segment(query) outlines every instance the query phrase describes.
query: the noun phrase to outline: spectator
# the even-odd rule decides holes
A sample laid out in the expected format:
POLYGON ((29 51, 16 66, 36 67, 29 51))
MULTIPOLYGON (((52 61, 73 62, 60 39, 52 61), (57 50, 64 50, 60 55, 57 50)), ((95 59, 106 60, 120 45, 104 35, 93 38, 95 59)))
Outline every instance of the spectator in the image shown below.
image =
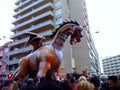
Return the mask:
POLYGON ((73 89, 76 87, 75 79, 74 78, 70 78, 70 82, 73 89))
POLYGON ((119 86, 120 84, 120 72, 117 77, 119 82, 119 86))
POLYGON ((63 80, 60 84, 63 89, 64 90, 74 90, 70 84, 71 83, 67 80, 63 80))
POLYGON ((46 78, 42 79, 42 83, 41 81, 38 85, 38 90, 63 90, 61 86, 56 84, 56 78, 55 71, 53 70, 48 70, 46 73, 46 78))
POLYGON ((92 78, 91 76, 90 82, 94 85, 95 89, 93 90, 99 90, 100 88, 100 81, 99 77, 95 76, 93 76, 92 78))
POLYGON ((80 76, 79 79, 79 81, 86 81, 87 80, 85 76, 80 76))
POLYGON ((37 89, 33 79, 31 78, 30 77, 27 81, 26 85, 21 89, 23 90, 36 90, 37 89))
POLYGON ((20 90, 24 90, 25 86, 26 88, 28 78, 25 78, 23 82, 21 82, 23 83, 19 85, 20 90))
POLYGON ((81 81, 77 83, 76 88, 75 90, 94 90, 94 85, 87 81, 81 81))
POLYGON ((7 80, 5 80, 3 85, 4 85, 2 89, 0 90, 13 90, 13 80, 9 79, 7 80))
POLYGON ((19 78, 16 77, 14 80, 13 85, 13 90, 19 90, 18 84, 19 78))
POLYGON ((41 77, 40 80, 39 84, 40 83, 42 83, 45 79, 46 81, 46 77, 41 77))
POLYGON ((1 78, 0 81, 0 90, 1 90, 3 86, 3 82, 4 82, 1 78))
POLYGON ((117 76, 109 76, 108 78, 108 82, 110 89, 111 90, 120 90, 119 82, 117 76))
POLYGON ((109 85, 107 82, 103 82, 101 85, 100 90, 110 90, 109 85))
POLYGON ((107 82, 108 76, 106 75, 101 75, 100 78, 101 83, 107 82))
POLYGON ((36 89, 38 87, 38 83, 41 81, 37 78, 34 78, 34 84, 36 85, 36 89))

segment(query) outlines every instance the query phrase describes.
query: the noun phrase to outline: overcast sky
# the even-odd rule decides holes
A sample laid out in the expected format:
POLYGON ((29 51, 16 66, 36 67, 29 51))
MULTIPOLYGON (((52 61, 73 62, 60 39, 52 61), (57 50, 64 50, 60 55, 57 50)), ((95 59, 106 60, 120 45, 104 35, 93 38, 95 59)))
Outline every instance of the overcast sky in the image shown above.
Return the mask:
POLYGON ((13 27, 11 23, 13 19, 12 17, 13 15, 13 8, 15 7, 14 4, 15 0, 0 0, 0 13, 1 11, 0 16, 0 46, 4 44, 5 42, 9 41, 9 36, 13 34, 10 32, 11 31, 9 30, 13 27), (4 35, 6 38, 3 38, 4 35), (1 39, 2 37, 2 41, 1 39))
MULTIPOLYGON (((120 0, 86 0, 87 9, 89 22, 90 28, 90 30, 92 34, 98 53, 100 57, 104 57, 114 55, 120 54, 120 44, 119 40, 120 36, 120 9, 119 11, 120 5, 120 0), (99 33, 94 33, 97 31, 99 31, 99 33)), ((10 31, 10 30, 12 26, 11 21, 12 23, 13 17, 12 19, 13 14, 14 2, 17 0, 0 0, 0 13, 1 11, 0 18, 0 38, 2 38, 2 36, 6 36, 8 38, 10 37, 8 36, 13 34, 10 31)), ((2 45, 7 39, 2 39, 4 40, 0 40, 0 45, 2 45)))
POLYGON ((100 57, 112 56, 120 54, 120 40, 119 42, 120 36, 120 9, 119 11, 120 5, 120 0, 86 0, 87 9, 89 21, 90 26, 90 30, 91 30, 94 41, 100 57), (95 31, 99 31, 100 32, 96 34, 93 32, 97 32, 95 31))

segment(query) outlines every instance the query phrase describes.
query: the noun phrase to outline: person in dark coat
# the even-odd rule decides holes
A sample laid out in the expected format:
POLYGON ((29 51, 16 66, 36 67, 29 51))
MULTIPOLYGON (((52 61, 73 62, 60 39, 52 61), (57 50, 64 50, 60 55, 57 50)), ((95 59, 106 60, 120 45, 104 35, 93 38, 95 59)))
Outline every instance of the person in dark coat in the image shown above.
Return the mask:
POLYGON ((46 77, 41 81, 40 82, 38 85, 38 89, 36 90, 63 90, 61 86, 56 83, 56 78, 55 71, 53 70, 48 70, 46 73, 46 77))
POLYGON ((74 90, 74 88, 73 88, 68 80, 63 80, 60 84, 63 89, 64 90, 74 90))
POLYGON ((111 90, 120 90, 120 87, 119 82, 117 76, 111 75, 113 76, 109 76, 108 78, 108 82, 110 89, 111 90))
POLYGON ((99 90, 100 86, 100 80, 98 76, 93 76, 90 80, 90 81, 95 87, 95 89, 93 90, 99 90))
POLYGON ((21 90, 36 90, 37 88, 37 86, 35 84, 33 79, 31 78, 30 77, 27 81, 27 83, 23 86, 21 90))
POLYGON ((0 90, 13 90, 13 80, 9 79, 4 81, 4 85, 2 89, 0 90))
POLYGON ((108 82, 103 82, 101 85, 100 90, 110 90, 108 82))

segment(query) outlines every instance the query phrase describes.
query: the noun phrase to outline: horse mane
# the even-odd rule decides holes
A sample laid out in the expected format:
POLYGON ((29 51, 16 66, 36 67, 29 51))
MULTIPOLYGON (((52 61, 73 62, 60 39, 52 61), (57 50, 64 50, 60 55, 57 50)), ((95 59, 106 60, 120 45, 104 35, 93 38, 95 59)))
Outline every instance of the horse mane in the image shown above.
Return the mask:
POLYGON ((78 25, 80 24, 76 21, 71 20, 64 22, 58 25, 60 26, 53 31, 53 33, 49 36, 52 37, 55 35, 56 35, 56 34, 60 28, 67 24, 73 23, 74 24, 78 25))

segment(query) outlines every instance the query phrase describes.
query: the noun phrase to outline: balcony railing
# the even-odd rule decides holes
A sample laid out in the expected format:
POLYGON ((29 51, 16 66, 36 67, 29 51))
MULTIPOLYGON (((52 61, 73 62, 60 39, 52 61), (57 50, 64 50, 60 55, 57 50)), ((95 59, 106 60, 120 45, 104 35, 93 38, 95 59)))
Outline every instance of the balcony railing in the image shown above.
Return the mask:
POLYGON ((19 63, 19 59, 15 59, 17 60, 12 60, 7 62, 7 66, 8 65, 18 64, 19 63))
POLYGON ((17 10, 22 6, 28 3, 29 2, 31 1, 29 0, 27 0, 23 2, 13 9, 16 11, 17 10))
POLYGON ((13 46, 26 42, 28 39, 29 38, 24 38, 20 40, 17 40, 9 44, 10 47, 13 46))
POLYGON ((38 4, 44 1, 45 0, 39 0, 26 7, 20 10, 13 15, 15 17, 25 11, 28 10, 28 9, 33 7, 33 6, 38 4))
POLYGON ((28 47, 19 48, 14 50, 9 53, 9 55, 13 55, 25 52, 30 51, 31 51, 33 47, 31 46, 26 46, 28 47))
POLYGON ((32 26, 19 32, 18 32, 15 34, 9 37, 11 38, 11 39, 21 35, 27 32, 33 31, 41 28, 49 25, 53 27, 54 27, 54 24, 52 20, 47 20, 47 21, 40 23, 36 25, 32 25, 32 26))
POLYGON ((21 20, 22 19, 27 18, 25 17, 29 17, 28 16, 41 11, 42 10, 46 8, 53 8, 53 4, 49 2, 48 3, 32 11, 31 11, 24 15, 19 17, 14 21, 13 20, 13 24, 21 20))
POLYGON ((54 14, 50 11, 48 11, 38 16, 34 17, 33 18, 26 21, 20 24, 19 24, 13 28, 12 29, 11 31, 13 31, 22 27, 26 25, 31 24, 36 21, 44 18, 48 16, 54 17, 54 14))

